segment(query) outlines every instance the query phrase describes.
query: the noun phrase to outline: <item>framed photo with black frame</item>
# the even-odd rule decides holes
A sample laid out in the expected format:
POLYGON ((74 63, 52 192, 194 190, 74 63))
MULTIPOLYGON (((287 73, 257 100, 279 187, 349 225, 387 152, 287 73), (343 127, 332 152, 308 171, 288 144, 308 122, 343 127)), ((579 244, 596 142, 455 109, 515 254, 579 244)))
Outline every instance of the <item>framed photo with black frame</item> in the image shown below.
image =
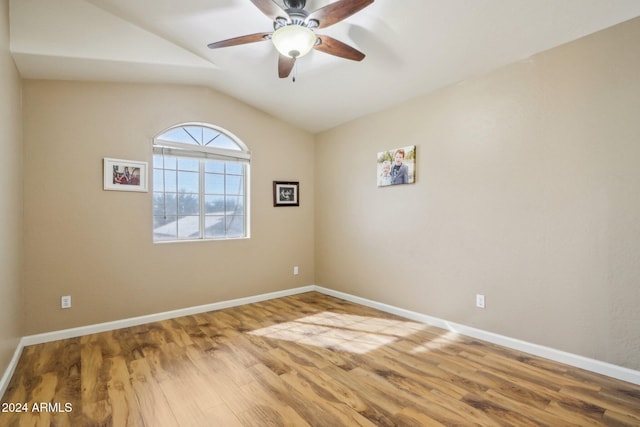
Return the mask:
POLYGON ((281 181, 273 181, 273 199, 274 207, 293 206, 299 206, 299 182, 281 181))

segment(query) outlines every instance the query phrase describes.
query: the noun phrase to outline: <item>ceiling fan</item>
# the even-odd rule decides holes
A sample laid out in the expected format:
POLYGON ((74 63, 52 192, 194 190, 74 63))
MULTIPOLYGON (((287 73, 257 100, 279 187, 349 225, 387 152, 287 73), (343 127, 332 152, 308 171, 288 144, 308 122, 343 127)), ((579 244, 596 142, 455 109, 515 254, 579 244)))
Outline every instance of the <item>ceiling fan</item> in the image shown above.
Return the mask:
POLYGON ((273 20, 274 31, 241 36, 209 44, 209 48, 213 49, 263 41, 271 40, 279 52, 278 73, 280 78, 285 78, 289 76, 297 59, 309 53, 313 49, 349 60, 360 61, 366 57, 362 52, 340 41, 328 36, 314 33, 315 29, 324 28, 339 22, 356 13, 371 4, 375 0, 339 0, 312 12, 305 11, 306 0, 283 0, 286 10, 272 0, 249 0, 268 17, 273 20))

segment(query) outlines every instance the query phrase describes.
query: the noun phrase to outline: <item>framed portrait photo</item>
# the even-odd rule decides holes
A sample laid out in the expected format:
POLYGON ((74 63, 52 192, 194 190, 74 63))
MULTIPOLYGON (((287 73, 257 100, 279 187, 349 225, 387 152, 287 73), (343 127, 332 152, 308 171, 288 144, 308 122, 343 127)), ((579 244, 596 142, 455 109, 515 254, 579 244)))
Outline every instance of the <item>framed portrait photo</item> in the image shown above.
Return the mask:
POLYGON ((273 181, 273 191, 274 207, 291 206, 299 206, 299 183, 297 182, 273 181))
POLYGON ((415 183, 416 161, 416 146, 406 146, 377 153, 377 183, 378 187, 388 186, 402 184, 410 184, 415 183))
POLYGON ((103 158, 104 190, 128 191, 141 192, 148 192, 147 172, 148 166, 147 162, 143 162, 109 158, 103 158))

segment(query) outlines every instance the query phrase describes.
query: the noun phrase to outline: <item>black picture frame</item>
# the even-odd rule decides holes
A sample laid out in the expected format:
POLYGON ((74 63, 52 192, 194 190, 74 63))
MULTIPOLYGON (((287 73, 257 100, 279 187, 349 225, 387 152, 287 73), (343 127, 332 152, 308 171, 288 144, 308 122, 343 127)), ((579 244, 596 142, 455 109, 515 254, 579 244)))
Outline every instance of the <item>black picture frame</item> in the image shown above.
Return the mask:
POLYGON ((285 181, 273 181, 273 201, 274 207, 299 206, 299 182, 285 181))

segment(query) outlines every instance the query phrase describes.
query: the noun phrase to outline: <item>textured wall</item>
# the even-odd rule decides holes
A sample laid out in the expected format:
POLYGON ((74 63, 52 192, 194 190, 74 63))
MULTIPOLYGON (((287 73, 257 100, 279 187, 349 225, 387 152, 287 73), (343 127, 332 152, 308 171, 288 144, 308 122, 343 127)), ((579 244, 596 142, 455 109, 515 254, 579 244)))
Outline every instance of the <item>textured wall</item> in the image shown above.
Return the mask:
POLYGON ((640 19, 636 19, 544 53, 350 123, 320 135, 316 147, 316 284, 523 340, 640 370, 640 199, 640 43, 640 19), (376 152, 415 143, 418 155, 417 184, 377 189, 375 175, 376 152), (474 308, 476 293, 486 295, 486 310, 474 308))
POLYGON ((14 352, 22 332, 23 309, 20 291, 20 282, 22 250, 22 154, 20 99, 20 80, 9 50, 9 13, 7 0, 0 0, 0 95, 0 157, 0 228, 0 373, 4 371, 14 352))
POLYGON ((312 284, 314 280, 313 199, 314 184, 313 137, 230 98, 203 88, 178 86, 34 81, 24 81, 25 160, 25 282, 27 314, 26 333, 30 334, 160 312, 312 284), (152 162, 152 137, 172 125, 187 121, 207 122, 225 128, 240 138, 252 151, 250 192, 251 214, 251 238, 241 240, 152 244, 152 193, 102 191, 102 158, 109 157, 152 162), (272 180, 297 180, 301 187, 301 206, 296 208, 274 208, 272 202, 272 180), (60 295, 72 295, 73 307, 67 311, 59 309, 60 295), (300 275, 292 276, 293 265, 300 265, 300 275))

